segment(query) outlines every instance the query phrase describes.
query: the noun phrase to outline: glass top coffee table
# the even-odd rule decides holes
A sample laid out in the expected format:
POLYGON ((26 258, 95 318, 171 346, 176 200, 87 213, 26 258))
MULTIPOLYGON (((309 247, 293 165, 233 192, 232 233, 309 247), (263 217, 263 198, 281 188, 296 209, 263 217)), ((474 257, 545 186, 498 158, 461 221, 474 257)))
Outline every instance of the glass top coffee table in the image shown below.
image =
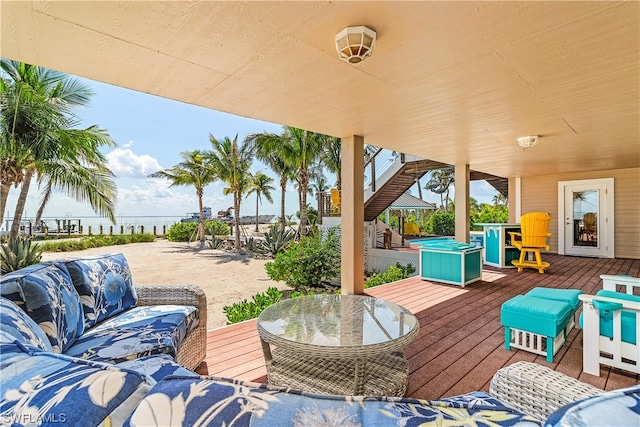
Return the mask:
POLYGON ((413 314, 399 305, 373 297, 356 295, 314 295, 284 300, 265 309, 258 318, 257 329, 261 340, 270 384, 328 394, 382 396, 404 396, 407 387, 408 364, 402 350, 416 338, 419 331, 419 322, 413 314))

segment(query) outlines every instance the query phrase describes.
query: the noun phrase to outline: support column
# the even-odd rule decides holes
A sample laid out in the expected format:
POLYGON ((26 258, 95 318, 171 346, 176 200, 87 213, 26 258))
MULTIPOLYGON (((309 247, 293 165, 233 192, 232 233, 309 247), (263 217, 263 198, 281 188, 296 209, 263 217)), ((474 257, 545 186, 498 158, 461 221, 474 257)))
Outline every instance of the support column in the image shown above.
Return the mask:
POLYGON ((512 223, 520 223, 520 216, 522 215, 521 204, 521 177, 513 177, 508 179, 508 192, 509 222, 512 223))
POLYGON ((341 161, 341 290, 343 295, 364 293, 364 137, 354 136, 347 138, 342 138, 341 161))
POLYGON ((455 240, 459 242, 469 243, 470 237, 470 169, 468 164, 462 163, 455 163, 455 240))

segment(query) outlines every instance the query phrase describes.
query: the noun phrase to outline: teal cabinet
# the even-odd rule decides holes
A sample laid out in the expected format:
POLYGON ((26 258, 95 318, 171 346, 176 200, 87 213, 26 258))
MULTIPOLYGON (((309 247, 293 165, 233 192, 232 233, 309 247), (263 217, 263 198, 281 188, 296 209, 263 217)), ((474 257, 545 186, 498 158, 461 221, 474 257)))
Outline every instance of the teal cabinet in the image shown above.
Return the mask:
POLYGON ((431 280, 446 283, 455 284, 463 287, 467 284, 481 280, 482 270, 481 252, 482 248, 474 245, 456 242, 451 240, 423 246, 420 250, 420 277, 425 280, 431 280))
POLYGON ((483 226, 484 240, 485 250, 484 263, 488 265, 500 268, 515 268, 510 262, 514 259, 519 259, 520 251, 516 248, 510 245, 510 238, 509 231, 520 232, 520 224, 492 223, 485 223, 481 224, 475 224, 483 226))

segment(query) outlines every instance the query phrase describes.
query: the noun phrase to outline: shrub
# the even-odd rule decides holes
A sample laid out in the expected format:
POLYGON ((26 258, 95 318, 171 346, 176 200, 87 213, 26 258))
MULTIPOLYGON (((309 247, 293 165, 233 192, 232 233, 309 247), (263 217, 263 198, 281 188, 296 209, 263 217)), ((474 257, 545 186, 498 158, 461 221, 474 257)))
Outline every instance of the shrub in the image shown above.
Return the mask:
POLYGON ((446 213, 438 213, 433 215, 428 219, 431 223, 431 230, 433 234, 446 236, 455 235, 455 214, 448 212, 446 213))
POLYGON ((260 293, 253 296, 250 302, 246 300, 246 299, 239 303, 235 303, 229 306, 224 306, 223 310, 228 320, 226 324, 231 324, 255 318, 267 307, 281 300, 282 298, 282 294, 276 287, 271 287, 267 289, 266 293, 260 293))
POLYGON ((204 224, 205 230, 205 234, 216 236, 225 236, 230 234, 230 228, 227 224, 217 220, 207 220, 204 224))
POLYGON ((387 270, 381 274, 375 273, 365 281, 364 286, 366 288, 377 286, 388 283, 400 280, 407 278, 416 271, 414 267, 410 264, 403 266, 398 263, 394 266, 389 266, 387 270))
POLYGON ((198 223, 194 222, 179 222, 172 225, 164 236, 170 241, 175 242, 186 242, 191 240, 197 233, 198 223))
POLYGON ((283 229, 277 226, 276 227, 272 227, 265 233, 263 242, 262 240, 257 248, 260 253, 274 257, 279 253, 283 252, 287 247, 295 238, 296 234, 293 230, 283 229))
POLYGON ((30 238, 15 238, 9 240, 7 244, 1 245, 0 258, 0 274, 5 274, 9 272, 14 271, 27 266, 39 263, 42 256, 42 251, 37 243, 31 246, 32 242, 30 238))
POLYGON ((211 241, 208 242, 209 248, 212 249, 224 249, 225 243, 225 241, 214 236, 211 241))
MULTIPOLYGON (((232 324, 258 317, 265 308, 278 302, 282 299, 283 295, 277 288, 271 287, 267 289, 266 293, 260 293, 253 296, 250 302, 246 300, 246 299, 239 303, 235 303, 230 306, 222 307, 228 319, 227 324, 232 324)), ((295 298, 307 295, 315 295, 314 291, 306 294, 299 292, 293 292, 288 298, 295 298)))
POLYGON ((124 244, 146 242, 152 242, 156 239, 154 235, 146 233, 144 234, 139 233, 131 235, 102 235, 80 238, 82 239, 72 239, 53 241, 42 243, 40 247, 42 251, 51 252, 58 252, 75 251, 106 246, 120 245, 124 244))
POLYGON ((267 262, 266 267, 267 273, 272 280, 283 281, 295 290, 305 290, 310 288, 329 287, 336 287, 330 280, 339 276, 340 252, 338 246, 339 238, 333 229, 324 238, 320 232, 304 237, 299 241, 291 243, 285 251, 277 254, 273 262, 267 262))

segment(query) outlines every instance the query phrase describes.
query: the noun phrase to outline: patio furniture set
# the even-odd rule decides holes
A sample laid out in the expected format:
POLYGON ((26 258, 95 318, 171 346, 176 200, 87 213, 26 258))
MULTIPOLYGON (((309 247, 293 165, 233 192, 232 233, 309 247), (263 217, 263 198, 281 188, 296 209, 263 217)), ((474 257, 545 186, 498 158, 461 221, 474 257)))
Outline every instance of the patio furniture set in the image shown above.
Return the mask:
MULTIPOLYGON (((311 297, 286 301, 265 311, 258 324, 268 371, 270 385, 197 375, 192 370, 204 359, 206 348, 206 299, 200 288, 187 286, 134 286, 125 257, 117 254, 42 263, 0 277, 0 424, 19 425, 202 425, 221 426, 410 425, 433 422, 461 425, 472 422, 508 425, 565 425, 578 420, 587 424, 605 420, 616 425, 631 424, 639 420, 640 386, 607 393, 536 364, 520 362, 497 371, 491 383, 490 393, 478 392, 432 401, 404 398, 408 368, 402 350, 418 335, 417 318, 400 306, 374 298, 345 296, 311 297)), ((570 325, 562 320, 557 328, 564 330, 570 325)))

